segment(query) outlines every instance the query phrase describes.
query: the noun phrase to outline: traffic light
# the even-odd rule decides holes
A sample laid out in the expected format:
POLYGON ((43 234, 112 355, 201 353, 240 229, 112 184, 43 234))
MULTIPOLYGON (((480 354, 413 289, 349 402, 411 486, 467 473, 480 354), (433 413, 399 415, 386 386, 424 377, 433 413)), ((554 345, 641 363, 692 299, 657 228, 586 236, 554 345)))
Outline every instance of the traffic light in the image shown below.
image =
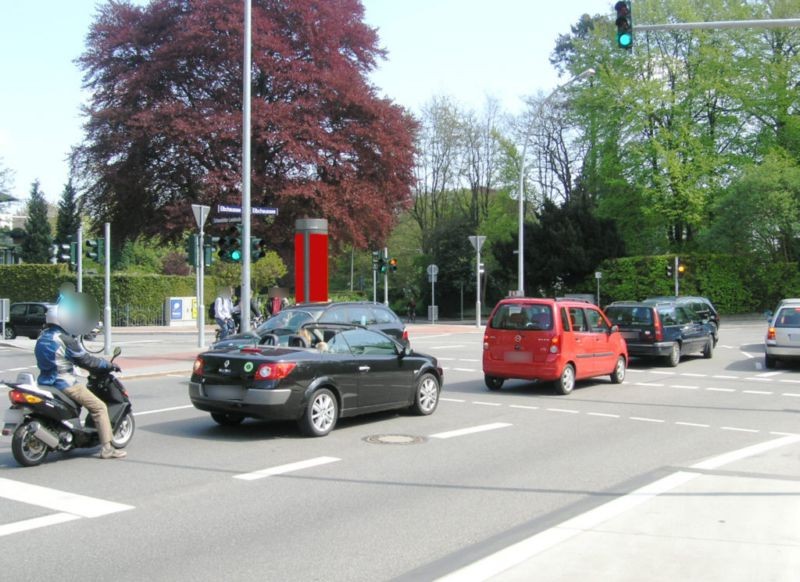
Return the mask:
POLYGON ((673 269, 673 265, 671 262, 667 264, 666 269, 666 274, 668 278, 672 278, 674 273, 673 269))
POLYGON ((380 251, 373 251, 372 254, 372 265, 373 271, 378 271, 379 269, 379 264, 381 259, 381 255, 380 251))
POLYGON ((104 239, 100 238, 98 239, 90 239, 86 241, 88 248, 86 255, 88 258, 93 260, 99 263, 102 263, 104 259, 104 239))
POLYGON ((678 266, 678 275, 681 276, 685 274, 686 268, 684 264, 682 263, 681 262, 678 266))
POLYGON ((396 258, 391 258, 389 261, 390 272, 396 272, 397 268, 398 262, 396 258))
POLYGON ((257 261, 265 255, 267 251, 267 244, 265 240, 260 238, 255 237, 251 237, 250 241, 251 243, 251 261, 253 262, 257 261))
POLYGON ((614 7, 616 14, 616 18, 615 22, 617 30, 616 36, 618 47, 627 50, 631 50, 633 42, 633 28, 631 8, 631 0, 617 1, 614 7))
POLYGON ((382 274, 386 274, 388 269, 388 264, 386 260, 382 255, 379 259, 378 266, 378 271, 382 274))
POLYGON ((52 264, 56 264, 58 261, 59 249, 59 245, 54 243, 50 245, 49 250, 49 262, 52 264))
POLYGON ((74 242, 70 242, 69 247, 69 262, 72 267, 77 266, 78 254, 79 250, 78 248, 78 244, 75 240, 74 242))
POLYGON ((241 262, 242 257, 240 231, 240 226, 230 227, 225 236, 224 236, 219 239, 219 250, 218 255, 220 259, 226 262, 241 262))
POLYGON ((198 259, 197 244, 199 235, 193 234, 188 237, 186 242, 187 262, 193 267, 197 268, 199 265, 198 259))
POLYGON ((214 251, 219 243, 220 237, 205 235, 204 238, 203 250, 204 254, 204 266, 211 266, 213 263, 213 259, 214 251))

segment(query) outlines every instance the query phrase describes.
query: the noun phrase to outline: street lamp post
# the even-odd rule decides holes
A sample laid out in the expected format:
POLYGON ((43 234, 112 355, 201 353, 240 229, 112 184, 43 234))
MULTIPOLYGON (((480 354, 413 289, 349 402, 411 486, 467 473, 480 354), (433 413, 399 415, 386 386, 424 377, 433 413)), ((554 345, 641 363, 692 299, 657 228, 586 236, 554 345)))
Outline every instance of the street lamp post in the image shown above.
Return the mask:
MULTIPOLYGON (((525 196, 524 189, 524 171, 525 159, 531 130, 533 123, 532 119, 526 129, 524 137, 522 153, 521 157, 518 190, 518 264, 518 286, 517 291, 520 296, 524 296, 524 200, 525 196)), ((592 68, 589 68, 560 85, 555 88, 539 105, 539 112, 541 112, 544 106, 557 92, 575 82, 594 75, 596 71, 592 68)))

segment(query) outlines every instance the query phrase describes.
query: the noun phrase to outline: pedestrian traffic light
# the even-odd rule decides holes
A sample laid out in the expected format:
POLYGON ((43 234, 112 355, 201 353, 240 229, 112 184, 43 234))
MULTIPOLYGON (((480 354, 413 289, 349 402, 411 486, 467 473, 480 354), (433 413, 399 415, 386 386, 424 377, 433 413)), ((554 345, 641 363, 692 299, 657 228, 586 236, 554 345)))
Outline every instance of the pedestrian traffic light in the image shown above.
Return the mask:
POLYGON ((616 18, 615 22, 617 30, 616 36, 618 47, 627 50, 631 50, 633 42, 633 29, 631 7, 631 0, 616 2, 614 8, 616 12, 616 18))
POLYGON ((50 245, 49 250, 49 262, 52 264, 56 264, 58 261, 59 245, 54 243, 50 245))
POLYGON ((97 262, 103 262, 104 252, 104 239, 101 238, 97 239, 90 239, 86 241, 88 249, 86 253, 87 257, 97 262))
POLYGON ((198 253, 197 244, 199 236, 195 234, 193 234, 188 237, 186 243, 187 261, 191 266, 196 268, 199 266, 198 257, 198 253))
POLYGON ((227 231, 226 235, 220 238, 219 243, 219 250, 218 255, 220 259, 226 262, 241 262, 242 257, 240 231, 238 226, 234 226, 227 231))
POLYGON ((372 265, 373 271, 377 271, 379 268, 379 264, 381 259, 381 255, 380 251, 373 251, 372 254, 372 265))
POLYGON ((673 277, 674 272, 673 269, 673 265, 671 262, 667 264, 666 269, 666 274, 669 278, 673 277))
POLYGON ((396 258, 391 258, 389 261, 389 265, 391 272, 396 272, 397 268, 398 262, 396 258))
POLYGON ((251 243, 251 261, 254 262, 265 256, 267 249, 267 244, 265 240, 257 237, 251 237, 250 241, 251 243))
POLYGON ((71 243, 67 242, 68 243, 61 243, 57 246, 59 247, 58 262, 70 262, 71 256, 71 243))

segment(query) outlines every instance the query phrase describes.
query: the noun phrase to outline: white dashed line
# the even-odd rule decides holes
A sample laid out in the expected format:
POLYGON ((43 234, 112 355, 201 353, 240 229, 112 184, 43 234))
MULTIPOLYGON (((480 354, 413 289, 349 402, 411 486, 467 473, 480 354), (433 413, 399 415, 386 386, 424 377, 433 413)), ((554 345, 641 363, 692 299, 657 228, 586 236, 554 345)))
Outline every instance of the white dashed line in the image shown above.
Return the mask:
POLYGON ((784 372, 778 371, 774 371, 772 372, 768 372, 757 375, 762 378, 766 378, 782 374, 784 372))
POLYGON ((572 409, 551 408, 547 408, 547 411, 564 413, 577 414, 581 413, 580 412, 580 411, 572 409))
POLYGON ((781 395, 785 396, 794 397, 800 397, 800 394, 798 393, 784 393, 781 395))
POLYGON ((668 371, 650 370, 652 371, 642 371, 651 373, 655 375, 674 375, 677 373, 668 371))
POLYGON ((726 379, 735 380, 739 379, 739 377, 730 375, 713 375, 712 378, 717 379, 726 379))
POLYGON ((800 380, 780 379, 782 380, 778 380, 779 382, 784 383, 796 384, 800 384, 800 380))
POLYGON ((710 387, 705 388, 706 391, 719 392, 736 392, 736 390, 731 388, 710 387))
POLYGON ((471 434, 493 430, 513 426, 509 423, 498 422, 461 429, 432 434, 431 433, 430 438, 447 439, 471 434))
POLYGON ((693 385, 671 385, 672 388, 680 389, 695 390, 699 389, 699 386, 693 385))
POLYGON ((473 372, 477 372, 477 370, 473 369, 456 367, 451 369, 454 371, 461 372, 467 372, 471 373, 473 372))
POLYGON ((248 473, 236 475, 233 478, 241 480, 250 481, 259 479, 271 476, 283 474, 335 462, 342 460, 334 457, 318 457, 303 461, 277 466, 248 473))
POLYGON ((758 376, 753 376, 749 377, 745 377, 744 380, 746 381, 765 382, 769 382, 774 381, 770 378, 766 378, 758 376))
POLYGON ((169 407, 167 408, 151 410, 146 411, 134 412, 134 416, 142 416, 147 415, 167 412, 184 409, 193 408, 193 405, 183 405, 181 406, 169 407))
POLYGON ((721 430, 735 431, 739 432, 756 433, 760 432, 759 430, 743 428, 722 426, 721 430))
POLYGON ((529 410, 537 410, 541 408, 537 406, 517 405, 509 405, 510 408, 522 409, 529 410))
POLYGON ((616 414, 606 413, 592 412, 588 412, 587 415, 592 416, 600 417, 613 418, 620 418, 620 415, 616 414))
POLYGON ((666 422, 662 419, 657 419, 645 417, 640 417, 632 416, 628 418, 631 420, 646 422, 657 423, 663 423, 666 422))
POLYGON ((484 406, 494 406, 498 407, 503 405, 500 403, 491 402, 479 401, 472 401, 472 404, 484 406))
POLYGON ((459 361, 466 362, 470 362, 477 363, 482 361, 479 359, 473 359, 461 358, 463 359, 459 359, 459 361))
POLYGON ((707 374, 695 373, 682 373, 679 375, 687 377, 695 377, 700 378, 709 376, 707 374))
POLYGON ((654 383, 638 382, 633 385, 645 387, 662 387, 665 385, 660 383, 654 383))
POLYGON ((768 434, 780 436, 800 436, 796 433, 782 432, 776 431, 772 431, 768 434))
POLYGON ((771 395, 775 393, 771 391, 753 390, 743 390, 742 393, 747 394, 767 395, 771 395))
POLYGON ((461 348, 466 347, 463 345, 446 345, 442 346, 434 346, 427 349, 431 349, 436 350, 443 349, 450 349, 461 348))
POLYGON ((680 421, 676 421, 675 424, 677 425, 693 427, 706 428, 710 428, 710 424, 696 423, 680 421))
POLYGON ((465 402, 465 400, 452 398, 440 397, 440 401, 463 403, 465 402))

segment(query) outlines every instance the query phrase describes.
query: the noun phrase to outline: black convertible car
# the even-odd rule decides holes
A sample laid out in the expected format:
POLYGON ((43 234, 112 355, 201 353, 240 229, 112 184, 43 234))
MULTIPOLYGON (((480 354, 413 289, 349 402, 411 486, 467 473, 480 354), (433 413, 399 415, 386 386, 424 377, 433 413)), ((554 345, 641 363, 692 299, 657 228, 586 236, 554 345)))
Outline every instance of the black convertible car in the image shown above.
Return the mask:
POLYGON ((223 425, 237 425, 248 417, 264 419, 296 419, 302 431, 309 436, 325 436, 335 427, 338 418, 391 409, 407 408, 417 414, 428 415, 434 412, 438 404, 443 378, 442 370, 434 357, 416 353, 384 333, 354 325, 310 324, 303 327, 312 339, 311 344, 298 338, 297 345, 270 345, 220 348, 200 354, 195 361, 189 387, 190 402, 199 410, 208 411, 216 422, 223 425))

